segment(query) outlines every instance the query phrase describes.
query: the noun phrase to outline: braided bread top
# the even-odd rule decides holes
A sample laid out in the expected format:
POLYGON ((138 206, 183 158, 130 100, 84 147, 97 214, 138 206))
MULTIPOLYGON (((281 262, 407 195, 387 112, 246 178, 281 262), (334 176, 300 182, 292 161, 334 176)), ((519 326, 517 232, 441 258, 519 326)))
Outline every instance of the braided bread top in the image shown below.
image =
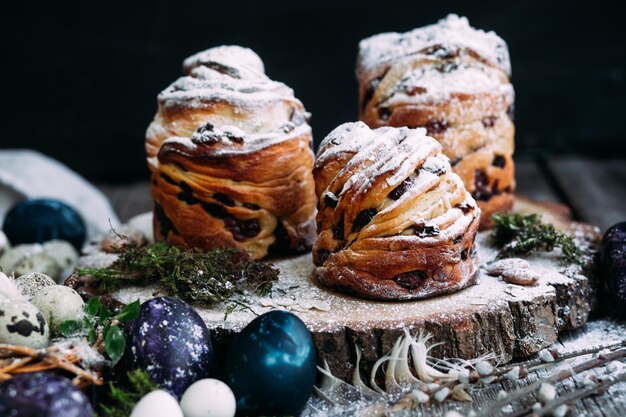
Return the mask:
POLYGON ((282 83, 269 79, 265 73, 262 61, 252 50, 238 46, 221 46, 201 52, 186 59, 183 65, 185 76, 180 78, 158 95, 159 111, 148 129, 146 147, 149 157, 159 154, 160 159, 166 158, 169 153, 178 153, 190 158, 216 158, 249 153, 303 135, 310 134, 310 128, 307 122, 310 115, 305 111, 301 102, 294 97, 293 90, 282 83))
POLYGON ((323 248, 334 252, 351 245, 352 250, 358 250, 357 241, 374 243, 380 239, 395 237, 396 248, 410 247, 416 244, 432 246, 449 243, 463 234, 480 212, 458 175, 451 172, 449 160, 442 152, 442 146, 433 138, 426 136, 426 130, 422 128, 413 129, 384 127, 373 130, 361 122, 343 124, 331 132, 320 144, 314 169, 316 190, 320 203, 318 218, 318 230, 332 230, 333 240, 341 247, 323 248))

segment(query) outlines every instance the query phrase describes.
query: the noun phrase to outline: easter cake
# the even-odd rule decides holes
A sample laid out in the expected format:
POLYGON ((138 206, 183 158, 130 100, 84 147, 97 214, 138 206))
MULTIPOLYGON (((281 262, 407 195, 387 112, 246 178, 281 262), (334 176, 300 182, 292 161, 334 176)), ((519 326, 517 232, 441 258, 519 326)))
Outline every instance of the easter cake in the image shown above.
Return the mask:
POLYGON ((359 85, 360 119, 372 127, 391 126, 425 127, 430 135, 442 143, 444 154, 450 158, 453 171, 459 175, 482 211, 481 227, 489 227, 492 213, 511 210, 513 202, 513 193, 515 188, 513 155, 514 147, 514 126, 513 121, 514 91, 510 82, 511 66, 506 42, 493 32, 486 32, 472 28, 466 18, 450 15, 437 23, 404 33, 383 33, 360 41, 356 72, 359 85))
POLYGON ((154 227, 156 239, 185 248, 211 249, 226 246, 243 248, 257 260, 266 256, 269 250, 300 252, 309 250, 313 242, 315 227, 315 198, 311 171, 313 163, 311 128, 308 123, 309 115, 289 87, 266 77, 262 60, 252 50, 236 46, 222 46, 201 52, 186 59, 183 68, 185 74, 162 92, 158 97, 159 109, 146 134, 146 150, 151 174, 151 188, 154 201, 154 227))

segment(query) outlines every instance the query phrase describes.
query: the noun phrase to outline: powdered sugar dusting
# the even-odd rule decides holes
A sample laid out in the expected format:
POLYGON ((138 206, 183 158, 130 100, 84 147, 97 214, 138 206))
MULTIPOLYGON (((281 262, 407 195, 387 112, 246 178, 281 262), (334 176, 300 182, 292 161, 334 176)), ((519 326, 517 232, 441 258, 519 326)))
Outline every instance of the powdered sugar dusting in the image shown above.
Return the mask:
POLYGON ((508 49, 504 40, 494 33, 475 29, 469 25, 467 18, 451 14, 436 24, 418 28, 406 33, 385 33, 373 36, 360 42, 357 71, 370 71, 377 67, 405 56, 423 53, 435 45, 439 45, 450 51, 461 49, 470 49, 492 65, 499 67, 510 76, 511 68, 508 49))
POLYGON ((497 96, 506 97, 506 102, 512 102, 514 94, 513 86, 507 80, 503 80, 502 73, 498 70, 485 65, 467 64, 461 61, 457 65, 461 67, 451 71, 443 71, 437 65, 425 65, 420 67, 407 69, 401 78, 399 86, 389 99, 380 102, 390 106, 395 104, 408 102, 421 103, 439 102, 453 99, 455 94, 461 93, 472 95, 476 95, 488 92, 497 96), (414 91, 424 91, 420 94, 409 94, 414 91))
POLYGON ((180 78, 159 94, 159 113, 148 129, 146 149, 150 158, 158 152, 162 143, 171 150, 172 146, 191 156, 195 154, 209 154, 214 157, 253 152, 271 145, 292 139, 297 136, 310 136, 310 128, 307 123, 308 114, 299 100, 295 98, 293 90, 284 84, 269 79, 265 73, 262 61, 251 49, 235 46, 220 46, 196 54, 186 59, 183 68, 186 75, 180 78), (204 133, 210 136, 212 146, 196 146, 210 144, 202 138, 204 133), (187 109, 187 113, 181 113, 180 109, 187 109))

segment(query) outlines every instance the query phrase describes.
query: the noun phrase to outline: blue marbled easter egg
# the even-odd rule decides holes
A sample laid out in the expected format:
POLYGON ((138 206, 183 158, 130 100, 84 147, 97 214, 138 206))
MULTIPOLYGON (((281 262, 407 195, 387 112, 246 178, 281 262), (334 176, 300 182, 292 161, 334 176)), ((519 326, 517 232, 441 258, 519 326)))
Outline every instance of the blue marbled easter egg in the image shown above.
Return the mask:
POLYGON ((198 313, 186 303, 178 299, 169 297, 157 297, 142 303, 138 318, 129 324, 127 331, 127 363, 133 369, 142 369, 148 372, 156 384, 180 398, 188 386, 197 380, 209 377, 212 367, 213 352, 208 329, 198 313))
POLYGON ((0 384, 0 416, 7 417, 93 417, 93 411, 91 404, 85 394, 73 385, 68 378, 53 374, 40 372, 41 373, 30 373, 18 375, 0 384))
POLYGON ((316 355, 312 336, 302 321, 293 314, 282 311, 272 311, 257 318, 247 325, 235 339, 229 351, 225 369, 226 377, 225 381, 233 391, 237 400, 237 414, 264 415, 296 415, 302 410, 311 395, 316 374, 316 355))
POLYGON ((13 246, 24 243, 41 243, 52 240, 64 240, 70 242, 77 250, 81 249, 86 237, 86 228, 83 220, 76 210, 61 201, 53 199, 33 199, 23 201, 12 207, 6 215, 2 229, 13 246))

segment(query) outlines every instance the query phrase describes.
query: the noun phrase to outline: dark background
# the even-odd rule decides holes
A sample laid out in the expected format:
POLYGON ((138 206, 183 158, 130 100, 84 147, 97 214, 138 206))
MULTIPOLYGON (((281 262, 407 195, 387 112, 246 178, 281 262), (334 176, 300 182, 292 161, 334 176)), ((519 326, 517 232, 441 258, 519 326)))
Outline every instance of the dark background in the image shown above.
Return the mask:
POLYGON ((2 90, 0 148, 30 147, 58 159, 94 181, 126 181, 147 177, 143 149, 144 133, 156 110, 156 94, 180 75, 182 60, 192 53, 220 44, 239 44, 254 49, 264 60, 268 75, 291 86, 313 116, 312 123, 316 144, 336 125, 357 118, 357 87, 353 72, 358 40, 382 31, 403 31, 434 22, 450 12, 468 16, 473 26, 495 31, 509 43, 516 94, 517 155, 522 158, 575 153, 598 157, 626 155, 624 135, 625 108, 626 30, 620 9, 608 2, 536 1, 399 1, 355 2, 325 1, 224 2, 206 1, 35 2, 3 0, 0 15, 2 90))

